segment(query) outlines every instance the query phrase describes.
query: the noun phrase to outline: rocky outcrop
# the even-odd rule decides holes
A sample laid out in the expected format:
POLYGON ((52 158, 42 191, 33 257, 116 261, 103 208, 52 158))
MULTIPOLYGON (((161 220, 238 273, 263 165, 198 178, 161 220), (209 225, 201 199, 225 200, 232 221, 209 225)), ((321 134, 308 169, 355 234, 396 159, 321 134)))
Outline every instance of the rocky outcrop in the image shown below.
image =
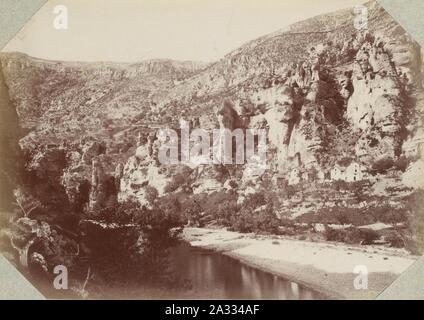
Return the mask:
POLYGON ((232 131, 238 128, 242 128, 243 124, 241 119, 237 112, 234 108, 233 104, 229 101, 225 101, 223 104, 222 108, 218 111, 217 115, 218 119, 219 127, 223 129, 228 129, 232 131))
POLYGON ((105 143, 101 143, 96 141, 88 141, 82 148, 82 156, 81 161, 85 164, 91 164, 94 158, 106 152, 106 147, 105 143))
POLYGON ((402 176, 402 183, 406 186, 415 189, 419 189, 424 190, 424 178, 423 180, 424 172, 424 160, 420 159, 409 166, 406 171, 402 176))
POLYGON ((106 174, 102 162, 102 157, 92 159, 92 165, 91 178, 89 198, 89 210, 94 211, 94 212, 105 208, 114 206, 117 202, 117 198, 118 190, 117 190, 114 176, 106 174))
POLYGON ((60 179, 63 173, 63 169, 67 166, 66 157, 66 151, 63 149, 52 147, 47 146, 36 150, 30 161, 28 165, 28 170, 33 172, 37 178, 42 179, 47 179, 53 184, 60 184, 60 179))
POLYGON ((136 201, 146 206, 150 206, 148 194, 149 188, 157 189, 158 195, 163 195, 165 191, 165 188, 172 178, 165 168, 159 165, 156 158, 156 154, 155 150, 149 150, 149 145, 143 145, 138 147, 134 156, 130 157, 123 167, 119 174, 120 177, 119 201, 136 201))
MULTIPOLYGON (((400 149, 404 138, 403 133, 405 126, 405 115, 407 106, 407 89, 408 77, 413 71, 406 66, 406 62, 402 60, 397 71, 396 62, 391 59, 391 53, 386 45, 387 41, 379 38, 368 38, 362 45, 356 56, 352 76, 352 83, 354 91, 348 102, 347 117, 351 122, 355 130, 359 130, 363 132, 356 146, 356 155, 367 161, 371 162, 382 157, 396 158, 400 153, 400 149), (403 68, 403 73, 399 70, 403 68)), ((406 58, 411 60, 416 59, 412 54, 415 46, 411 43, 408 52, 412 56, 406 58)))
POLYGON ((216 166, 200 165, 194 170, 192 180, 194 181, 191 185, 194 194, 198 194, 203 193, 209 194, 223 189, 223 182, 222 182, 224 178, 223 173, 218 169, 221 167, 216 166))

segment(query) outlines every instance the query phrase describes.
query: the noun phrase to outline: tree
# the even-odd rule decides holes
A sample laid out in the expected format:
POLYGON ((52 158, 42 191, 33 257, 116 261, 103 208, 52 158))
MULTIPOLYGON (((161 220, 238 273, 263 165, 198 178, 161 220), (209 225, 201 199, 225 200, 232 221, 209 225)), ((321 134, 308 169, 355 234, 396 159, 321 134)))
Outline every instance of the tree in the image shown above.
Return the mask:
POLYGON ((366 194, 366 182, 362 182, 361 181, 357 182, 353 182, 348 184, 348 187, 354 195, 356 200, 359 202, 361 202, 368 199, 369 197, 370 196, 366 194))
POLYGON ((201 214, 203 210, 199 203, 198 203, 194 197, 189 197, 182 203, 181 207, 182 215, 189 226, 190 225, 200 225, 201 223, 200 218, 201 220, 201 214))
POLYGON ((36 199, 29 193, 25 191, 21 188, 16 188, 13 192, 15 200, 15 205, 19 208, 21 212, 24 217, 29 217, 33 211, 37 209, 42 207, 42 205, 40 201, 36 199))
POLYGON ((400 156, 394 163, 394 167, 398 170, 402 172, 405 172, 410 162, 410 161, 407 157, 403 156, 400 156))
POLYGON ((155 188, 151 186, 146 186, 145 189, 145 197, 148 202, 152 204, 153 204, 158 197, 158 190, 155 188))
POLYGON ((388 157, 383 157, 385 158, 382 158, 373 163, 372 168, 374 171, 380 174, 385 174, 390 169, 394 166, 394 161, 392 158, 388 157))
POLYGON ((236 216, 238 209, 239 209, 237 205, 236 199, 233 200, 229 199, 218 204, 218 206, 216 210, 216 216, 218 223, 220 223, 226 226, 230 226, 231 224, 231 220, 233 216, 236 216))
POLYGON ((310 181, 314 182, 318 180, 318 172, 316 168, 315 167, 311 167, 308 173, 308 174, 310 181))

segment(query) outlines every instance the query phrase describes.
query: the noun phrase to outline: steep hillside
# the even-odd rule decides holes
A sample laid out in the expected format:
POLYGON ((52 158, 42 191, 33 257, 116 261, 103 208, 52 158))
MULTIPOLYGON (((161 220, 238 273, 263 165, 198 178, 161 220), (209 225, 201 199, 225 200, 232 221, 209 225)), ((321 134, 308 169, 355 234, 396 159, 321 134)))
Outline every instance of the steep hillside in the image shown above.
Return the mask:
POLYGON ((207 127, 211 123, 217 124, 216 112, 225 100, 230 100, 241 117, 245 119, 245 126, 254 126, 263 117, 270 130, 270 139, 280 156, 277 164, 298 155, 304 164, 318 163, 322 167, 330 166, 326 154, 331 153, 333 159, 345 157, 358 158, 369 165, 384 156, 395 158, 401 155, 402 143, 416 128, 416 116, 422 102, 422 91, 420 65, 422 61, 419 47, 391 17, 374 1, 367 5, 369 9, 368 31, 359 31, 354 28, 354 10, 346 10, 313 18, 293 25, 283 30, 250 42, 236 50, 202 72, 171 90, 169 97, 162 102, 162 113, 174 118, 183 115, 199 116, 202 127, 207 127), (346 139, 350 142, 347 150, 340 150, 340 146, 346 145, 346 139))
POLYGON ((107 129, 109 125, 116 127, 129 125, 142 119, 155 109, 156 104, 180 81, 195 74, 205 66, 205 64, 192 62, 179 62, 168 60, 154 60, 131 64, 107 63, 88 63, 49 61, 34 58, 18 53, 1 54, 1 61, 5 76, 10 90, 10 94, 19 114, 21 126, 31 131, 40 132, 41 136, 55 136, 59 138, 68 138, 77 134, 100 133, 107 129), (57 124, 63 124, 58 131, 57 124))

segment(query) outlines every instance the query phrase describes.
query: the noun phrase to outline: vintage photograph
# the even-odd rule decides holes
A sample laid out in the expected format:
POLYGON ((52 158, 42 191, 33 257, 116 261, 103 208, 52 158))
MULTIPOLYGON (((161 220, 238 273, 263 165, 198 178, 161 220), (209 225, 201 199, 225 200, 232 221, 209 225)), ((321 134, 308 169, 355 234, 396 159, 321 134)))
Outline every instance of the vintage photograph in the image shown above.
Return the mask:
POLYGON ((377 1, 341 0, 250 0, 112 1, 48 0, 0 53, 0 252, 47 299, 269 299, 273 300, 374 299, 424 253, 424 61, 422 48, 377 1))

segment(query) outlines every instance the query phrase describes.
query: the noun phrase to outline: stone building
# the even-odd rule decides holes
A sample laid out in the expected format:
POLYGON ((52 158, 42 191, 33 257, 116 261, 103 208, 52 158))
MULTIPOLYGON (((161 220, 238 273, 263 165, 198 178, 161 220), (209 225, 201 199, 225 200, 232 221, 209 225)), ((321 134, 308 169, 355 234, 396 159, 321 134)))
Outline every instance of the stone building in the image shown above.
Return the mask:
POLYGON ((340 165, 335 165, 331 171, 331 180, 334 181, 343 180, 341 181, 352 182, 361 181, 366 179, 368 178, 368 174, 367 169, 366 167, 356 162, 352 162, 349 166, 345 167, 339 166, 340 165))
POLYGON ((368 178, 367 170, 366 167, 356 162, 353 162, 346 168, 345 173, 345 178, 344 180, 348 182, 353 182, 360 181, 364 180, 368 178))
POLYGON ((332 181, 343 180, 345 179, 345 168, 338 165, 335 165, 331 170, 330 174, 330 178, 332 181))
POLYGON ((305 169, 295 168, 290 171, 289 175, 288 184, 290 185, 294 185, 299 183, 302 181, 321 182, 321 183, 325 181, 330 179, 330 175, 329 172, 324 170, 320 168, 310 168, 309 170, 305 169))

